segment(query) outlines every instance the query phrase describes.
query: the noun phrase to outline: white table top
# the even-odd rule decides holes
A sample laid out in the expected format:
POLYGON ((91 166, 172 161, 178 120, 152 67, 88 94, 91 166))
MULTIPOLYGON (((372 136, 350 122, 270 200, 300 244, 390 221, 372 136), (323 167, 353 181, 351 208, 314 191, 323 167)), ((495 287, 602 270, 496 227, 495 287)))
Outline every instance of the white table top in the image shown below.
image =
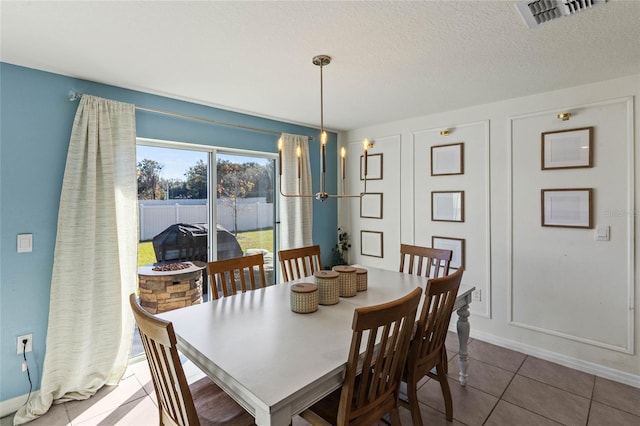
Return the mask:
MULTIPOLYGON (((351 327, 354 309, 359 306, 367 306, 387 302, 407 294, 418 286, 425 287, 427 278, 368 267, 368 290, 350 298, 340 298, 339 304, 327 306, 320 305, 318 311, 308 314, 297 314, 290 310, 290 285, 299 282, 313 282, 313 277, 281 284, 157 315, 172 322, 178 339, 178 347, 182 352, 256 417, 257 424, 277 424, 306 408, 341 384, 352 333, 351 327)), ((460 288, 458 299, 469 298, 472 288, 460 288)))

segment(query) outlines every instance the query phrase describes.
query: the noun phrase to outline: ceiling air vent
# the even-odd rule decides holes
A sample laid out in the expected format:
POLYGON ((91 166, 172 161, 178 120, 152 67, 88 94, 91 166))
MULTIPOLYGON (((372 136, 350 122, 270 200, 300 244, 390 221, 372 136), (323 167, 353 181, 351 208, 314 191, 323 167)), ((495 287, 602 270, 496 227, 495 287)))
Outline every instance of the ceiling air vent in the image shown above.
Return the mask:
POLYGON ((574 14, 600 4, 604 4, 608 0, 525 0, 515 4, 523 17, 529 28, 534 28, 549 21, 574 14))

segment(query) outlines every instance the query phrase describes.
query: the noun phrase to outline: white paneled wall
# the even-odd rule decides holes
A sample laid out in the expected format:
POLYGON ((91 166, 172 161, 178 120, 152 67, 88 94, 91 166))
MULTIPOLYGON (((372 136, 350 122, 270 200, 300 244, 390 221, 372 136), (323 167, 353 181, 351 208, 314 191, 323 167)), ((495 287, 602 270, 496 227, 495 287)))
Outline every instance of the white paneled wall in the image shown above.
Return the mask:
MULTIPOLYGON (((351 263, 358 263, 364 266, 374 266, 392 270, 397 269, 399 265, 400 231, 400 222, 401 200, 400 196, 401 180, 398 172, 401 168, 401 147, 399 134, 391 136, 371 138, 374 145, 367 151, 371 158, 371 177, 382 177, 382 179, 367 180, 367 192, 383 194, 382 201, 381 218, 361 217, 361 207, 358 199, 349 200, 351 220, 348 229, 352 239, 352 246, 350 256, 351 263)), ((363 174, 361 166, 363 162, 362 153, 362 140, 353 141, 347 145, 347 169, 350 173, 347 188, 350 193, 357 194, 364 190, 364 182, 359 178, 358 173, 363 174)), ((365 211, 363 216, 372 216, 369 211, 365 211)), ((369 205, 366 210, 372 210, 369 205)))
MULTIPOLYGON (((637 269, 640 259, 640 251, 636 250, 640 152, 638 148, 640 113, 635 104, 640 94, 640 74, 627 77, 420 117, 374 125, 340 134, 340 143, 359 153, 364 137, 388 143, 376 143, 376 149, 384 153, 384 181, 374 187, 384 192, 384 220, 361 218, 355 201, 340 201, 338 222, 354 233, 377 227, 384 230, 384 259, 358 256, 353 261, 397 270, 399 242, 430 245, 433 235, 465 239, 465 282, 482 290, 481 300, 471 303, 471 336, 591 373, 640 387, 640 316, 636 312, 640 297, 637 269), (595 229, 543 227, 541 223, 541 189, 593 188, 593 224, 610 226, 610 241, 595 241, 595 229), (541 170, 541 132, 594 127, 593 168, 541 170), (465 219, 463 223, 434 222, 430 220, 431 190, 465 190, 465 219), (464 175, 430 176, 430 146, 464 142, 464 175), (561 121, 555 115, 567 111, 573 113, 569 121, 561 121), (450 137, 444 138, 439 132, 450 128, 450 137)), ((357 160, 351 160, 348 180, 358 173, 357 160)))
POLYGON ((633 163, 629 161, 633 145, 633 139, 629 131, 633 121, 631 97, 588 105, 576 105, 567 109, 577 111, 568 122, 556 119, 557 110, 534 113, 511 118, 512 183, 511 187, 512 249, 511 322, 515 325, 626 352, 632 352, 633 315, 628 305, 630 293, 633 289, 633 232, 634 222, 628 214, 611 214, 615 211, 630 212, 634 209, 628 202, 633 199, 633 163), (610 226, 610 241, 596 241, 594 229, 541 227, 541 189, 570 189, 574 188, 592 188, 593 224, 610 226), (593 127, 593 168, 541 169, 541 133, 545 132, 580 128, 593 127), (532 300, 544 301, 544 316, 541 310, 532 300), (566 309, 580 300, 579 309, 566 309))
POLYGON ((413 135, 414 167, 414 244, 432 248, 433 236, 464 240, 464 267, 463 284, 474 286, 479 290, 480 299, 472 303, 472 311, 474 315, 490 316, 490 242, 489 179, 489 121, 448 126, 450 135, 444 136, 439 133, 443 128, 416 131, 413 135), (460 222, 432 221, 432 195, 433 191, 464 191, 464 220, 460 222), (431 176, 431 157, 432 147, 462 143, 462 174, 431 176))

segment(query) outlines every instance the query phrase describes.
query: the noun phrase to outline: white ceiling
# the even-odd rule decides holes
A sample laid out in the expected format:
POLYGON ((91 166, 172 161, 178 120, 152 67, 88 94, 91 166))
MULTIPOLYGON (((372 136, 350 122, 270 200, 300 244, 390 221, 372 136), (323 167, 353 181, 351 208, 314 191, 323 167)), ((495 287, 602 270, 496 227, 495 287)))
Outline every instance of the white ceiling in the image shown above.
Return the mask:
POLYGON ((512 1, 339 2, 335 1, 302 2, 134 1, 43 1, 0 1, 1 35, 0 61, 37 69, 297 123, 319 126, 320 114, 319 68, 310 61, 317 53, 333 56, 332 64, 324 68, 325 127, 335 130, 347 130, 383 122, 418 116, 640 73, 640 0, 609 0, 607 4, 529 30, 512 1))

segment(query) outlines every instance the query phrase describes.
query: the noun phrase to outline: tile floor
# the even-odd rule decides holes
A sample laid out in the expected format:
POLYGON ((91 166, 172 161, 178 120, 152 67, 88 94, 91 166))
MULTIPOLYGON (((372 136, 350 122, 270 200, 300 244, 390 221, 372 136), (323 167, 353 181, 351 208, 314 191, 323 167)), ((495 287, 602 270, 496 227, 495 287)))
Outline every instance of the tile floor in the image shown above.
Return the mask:
MULTIPOLYGON (((470 380, 465 388, 457 383, 457 336, 451 333, 446 342, 450 357, 449 370, 454 410, 454 425, 588 425, 593 426, 640 425, 640 389, 621 384, 493 345, 477 340, 471 340, 468 347, 470 380)), ((53 406, 47 414, 28 425, 32 426, 83 425, 115 425, 142 426, 158 424, 158 414, 154 392, 146 362, 131 364, 120 386, 101 389, 94 397, 84 401, 75 401, 53 406)), ((444 406, 438 382, 426 379, 418 390, 424 425, 448 425, 444 415, 444 406)), ((204 375, 191 362, 185 362, 185 371, 191 382, 204 375)), ((410 412, 401 408, 402 424, 411 425, 410 412)), ((11 426, 13 415, 0 419, 0 426, 11 426)), ((301 426, 307 423, 296 416, 293 426, 301 426)))

